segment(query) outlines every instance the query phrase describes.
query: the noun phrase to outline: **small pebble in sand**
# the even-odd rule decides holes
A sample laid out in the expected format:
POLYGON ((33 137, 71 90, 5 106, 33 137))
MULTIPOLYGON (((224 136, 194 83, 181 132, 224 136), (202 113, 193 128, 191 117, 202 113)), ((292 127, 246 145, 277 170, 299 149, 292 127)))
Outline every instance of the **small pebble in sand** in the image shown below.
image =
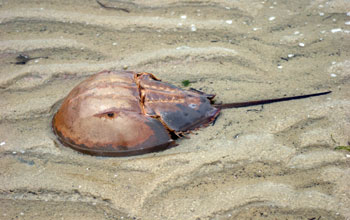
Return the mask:
POLYGON ((229 7, 225 7, 225 9, 229 10, 231 8, 229 7))
POLYGON ((341 32, 343 30, 340 28, 335 28, 337 29, 332 29, 331 32, 334 33, 341 32))
POLYGON ((350 16, 350 12, 347 12, 346 15, 349 16, 350 16))
POLYGON ((6 145, 5 144, 4 140, 3 142, 0 143, 0 146, 6 145))
POLYGON ((176 48, 178 50, 189 49, 191 47, 185 46, 181 46, 176 48))
POLYGON ((297 35, 301 33, 299 31, 295 31, 294 34, 295 35, 297 35))
POLYGON ((118 44, 115 42, 111 44, 114 46, 116 46, 118 44))
POLYGON ((275 7, 273 6, 268 7, 271 9, 272 9, 275 7))
POLYGON ((287 56, 290 58, 294 57, 294 54, 288 54, 287 56))
POLYGON ((320 17, 321 16, 324 16, 324 13, 323 12, 319 12, 320 17))
POLYGON ((350 154, 346 154, 346 157, 349 158, 350 158, 350 154))
POLYGON ((18 153, 15 151, 13 151, 12 154, 14 154, 14 155, 18 153))
POLYGON ((336 61, 334 61, 330 64, 335 65, 336 63, 336 61))
POLYGON ((284 67, 280 65, 279 64, 277 68, 280 69, 282 69, 284 67))
POLYGON ((191 26, 191 31, 193 31, 193 32, 197 30, 197 29, 193 23, 191 26))
POLYGON ((332 77, 336 77, 337 75, 333 73, 329 75, 332 77))
POLYGON ((185 15, 181 15, 181 19, 186 19, 188 17, 185 15))
POLYGON ((276 19, 276 17, 272 16, 273 17, 269 17, 269 21, 272 21, 276 19))
POLYGON ((22 212, 19 214, 22 216, 25 214, 22 212))
POLYGON ((324 6, 323 5, 319 5, 319 8, 323 8, 324 6))
POLYGON ((256 31, 262 28, 255 28, 257 27, 253 28, 253 31, 256 31))
POLYGON ((345 24, 346 25, 350 25, 350 21, 346 21, 345 24))
POLYGON ((304 47, 306 45, 303 43, 299 43, 300 48, 301 47, 304 47))
POLYGON ((333 17, 332 21, 335 22, 338 20, 334 18, 333 17))
POLYGON ((226 20, 225 22, 228 24, 232 24, 232 20, 226 20))

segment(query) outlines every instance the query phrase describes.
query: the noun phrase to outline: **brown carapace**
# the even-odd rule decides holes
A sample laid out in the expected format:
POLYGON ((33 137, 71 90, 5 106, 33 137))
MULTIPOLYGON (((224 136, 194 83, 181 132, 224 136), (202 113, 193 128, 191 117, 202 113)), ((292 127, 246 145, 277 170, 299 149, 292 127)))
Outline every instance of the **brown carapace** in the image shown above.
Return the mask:
POLYGON ((53 118, 52 126, 59 139, 63 144, 83 153, 99 156, 130 156, 163 150, 175 145, 174 137, 179 136, 187 132, 213 122, 223 108, 233 108, 264 104, 281 101, 311 97, 330 93, 331 91, 306 95, 239 103, 216 105, 211 103, 215 95, 206 94, 196 90, 184 90, 168 83, 162 82, 152 74, 143 72, 139 73, 128 71, 103 71, 90 77, 75 87, 64 100, 60 108, 53 118))

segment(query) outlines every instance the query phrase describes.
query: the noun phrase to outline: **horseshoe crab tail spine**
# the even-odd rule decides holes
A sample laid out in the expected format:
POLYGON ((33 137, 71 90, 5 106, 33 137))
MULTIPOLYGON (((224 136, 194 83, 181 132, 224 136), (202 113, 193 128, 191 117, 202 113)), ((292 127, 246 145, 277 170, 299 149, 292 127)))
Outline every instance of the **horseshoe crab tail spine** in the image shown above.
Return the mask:
POLYGON ((223 104, 214 104, 213 106, 220 109, 235 108, 245 107, 250 106, 258 105, 267 104, 278 102, 287 101, 291 100, 302 99, 317 96, 325 95, 330 93, 333 91, 325 91, 327 92, 316 93, 304 95, 287 97, 272 99, 260 100, 244 102, 231 103, 223 104))

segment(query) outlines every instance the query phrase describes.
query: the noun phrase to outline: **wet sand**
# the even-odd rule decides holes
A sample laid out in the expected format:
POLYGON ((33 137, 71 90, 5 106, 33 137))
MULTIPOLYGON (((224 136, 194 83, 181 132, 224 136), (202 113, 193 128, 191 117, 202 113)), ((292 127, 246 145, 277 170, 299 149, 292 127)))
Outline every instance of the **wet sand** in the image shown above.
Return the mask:
POLYGON ((11 0, 0 3, 0 195, 0 219, 245 219, 350 219, 350 152, 334 148, 350 145, 350 2, 345 0, 317 1, 190 1, 100 1, 110 7, 127 9, 121 10, 103 8, 94 1, 37 1, 11 0), (186 139, 177 140, 179 146, 161 152, 126 158, 102 158, 83 155, 61 145, 52 133, 51 120, 61 101, 74 86, 89 76, 103 70, 119 70, 125 68, 129 70, 151 72, 161 79, 181 87, 182 80, 190 80, 190 86, 203 92, 217 94, 216 103, 237 102, 333 90, 331 95, 254 107, 223 110, 215 124, 194 132, 186 139), (20 53, 33 57, 48 57, 30 60, 24 65, 13 64, 20 53))

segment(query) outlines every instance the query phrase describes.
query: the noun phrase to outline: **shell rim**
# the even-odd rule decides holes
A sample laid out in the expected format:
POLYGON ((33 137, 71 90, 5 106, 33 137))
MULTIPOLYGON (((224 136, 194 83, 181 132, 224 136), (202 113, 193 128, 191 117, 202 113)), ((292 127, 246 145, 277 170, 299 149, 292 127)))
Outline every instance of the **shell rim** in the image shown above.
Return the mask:
POLYGON ((121 157, 134 156, 149 153, 162 151, 171 148, 175 146, 175 140, 171 139, 166 143, 154 146, 135 149, 135 150, 113 151, 104 150, 92 149, 89 148, 84 145, 77 145, 70 139, 65 137, 58 131, 54 125, 55 118, 56 114, 55 114, 52 120, 52 129, 54 133, 58 139, 63 145, 68 147, 81 153, 86 154, 93 156, 114 157, 121 157))

